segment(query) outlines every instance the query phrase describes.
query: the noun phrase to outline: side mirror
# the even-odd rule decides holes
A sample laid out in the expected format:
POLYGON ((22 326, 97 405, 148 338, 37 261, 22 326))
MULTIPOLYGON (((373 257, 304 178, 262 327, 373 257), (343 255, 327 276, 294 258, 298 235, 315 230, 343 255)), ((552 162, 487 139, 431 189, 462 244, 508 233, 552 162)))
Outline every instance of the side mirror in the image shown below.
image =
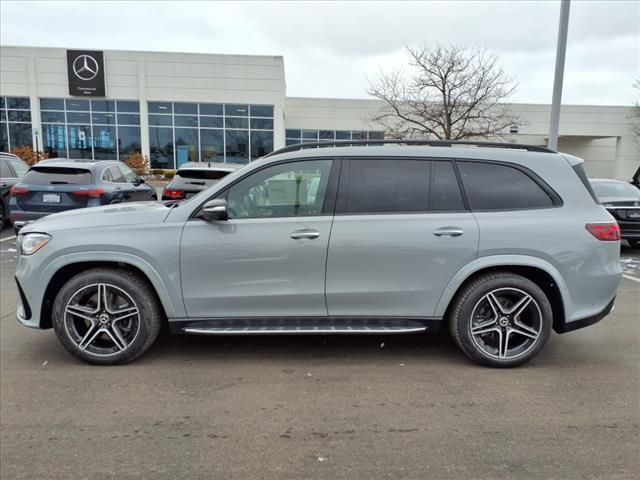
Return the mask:
POLYGON ((137 177, 135 181, 134 180, 134 185, 137 186, 138 186, 145 183, 144 179, 140 177, 137 177))
POLYGON ((214 199, 205 203, 202 208, 202 215, 205 220, 210 221, 224 221, 228 220, 227 203, 225 199, 214 199))

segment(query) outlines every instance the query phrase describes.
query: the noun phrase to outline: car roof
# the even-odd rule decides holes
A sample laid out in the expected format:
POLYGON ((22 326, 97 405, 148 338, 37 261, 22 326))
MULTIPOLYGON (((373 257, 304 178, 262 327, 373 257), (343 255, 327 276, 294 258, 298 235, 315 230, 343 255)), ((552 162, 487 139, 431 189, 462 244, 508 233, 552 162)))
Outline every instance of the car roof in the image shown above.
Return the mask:
POLYGON ((57 158, 53 158, 49 159, 43 160, 32 166, 54 166, 64 168, 83 168, 88 170, 92 170, 96 167, 101 167, 105 168, 112 165, 120 163, 116 160, 90 160, 57 158))
POLYGON ((234 171, 243 166, 244 165, 232 163, 214 162, 187 162, 178 167, 178 172, 181 170, 188 169, 192 170, 196 169, 209 170, 234 171))
POLYGON ((542 156, 563 158, 571 163, 578 163, 582 161, 568 155, 552 152, 546 152, 530 151, 513 148, 462 146, 455 145, 447 146, 438 146, 390 144, 386 145, 364 146, 331 146, 316 148, 308 148, 280 153, 275 152, 271 156, 265 157, 265 161, 302 158, 366 156, 373 157, 418 157, 441 158, 452 158, 501 161, 517 163, 535 163, 535 159, 542 156))

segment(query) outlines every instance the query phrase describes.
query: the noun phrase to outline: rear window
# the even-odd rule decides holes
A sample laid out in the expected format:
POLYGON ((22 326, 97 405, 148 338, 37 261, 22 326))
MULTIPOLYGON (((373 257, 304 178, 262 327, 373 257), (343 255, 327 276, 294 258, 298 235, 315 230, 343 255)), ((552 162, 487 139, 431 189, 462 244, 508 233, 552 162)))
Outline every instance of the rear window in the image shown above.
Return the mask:
POLYGON ((635 198, 640 196, 640 190, 636 187, 630 184, 623 182, 603 182, 593 181, 591 184, 596 195, 600 197, 606 197, 635 198))
POLYGON ((224 171, 210 170, 198 169, 190 170, 186 169, 182 170, 182 169, 177 172, 177 176, 187 179, 217 180, 219 180, 226 176, 232 172, 224 171))
POLYGON ((549 194, 528 175, 519 169, 510 166, 488 163, 459 161, 458 165, 469 204, 472 210, 485 211, 529 209, 552 207, 554 204, 549 194))
POLYGON ((58 184, 85 185, 92 183, 92 176, 90 170, 75 168, 53 167, 36 167, 31 168, 25 176, 23 180, 24 183, 36 185, 54 185, 58 184))

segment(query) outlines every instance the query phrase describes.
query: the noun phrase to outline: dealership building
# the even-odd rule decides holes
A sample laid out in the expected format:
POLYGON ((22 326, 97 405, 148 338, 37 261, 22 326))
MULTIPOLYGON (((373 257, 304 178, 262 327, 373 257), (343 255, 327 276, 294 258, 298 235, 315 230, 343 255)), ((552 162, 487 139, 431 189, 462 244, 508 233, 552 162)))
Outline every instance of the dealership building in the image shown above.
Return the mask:
MULTIPOLYGON (((149 157, 153 168, 174 168, 187 161, 219 161, 245 163, 286 145, 304 142, 385 138, 383 128, 370 120, 382 104, 378 100, 286 97, 284 57, 105 50, 94 51, 4 46, 0 48, 0 150, 5 151, 22 146, 29 146, 58 157, 124 160, 130 154, 140 152, 149 157)), ((588 106, 568 105, 562 107, 558 150, 583 157, 589 175, 629 179, 640 163, 639 145, 630 128, 631 107, 622 106, 588 106)), ((550 105, 513 104, 513 109, 522 119, 521 124, 512 126, 503 137, 506 141, 546 145, 549 126, 550 105)))

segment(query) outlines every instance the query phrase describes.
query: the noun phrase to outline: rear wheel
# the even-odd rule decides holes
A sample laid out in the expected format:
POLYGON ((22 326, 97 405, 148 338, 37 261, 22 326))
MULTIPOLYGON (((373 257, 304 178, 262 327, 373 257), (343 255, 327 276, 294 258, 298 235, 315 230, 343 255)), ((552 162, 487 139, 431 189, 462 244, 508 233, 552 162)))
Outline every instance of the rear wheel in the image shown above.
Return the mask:
POLYGON ((56 297, 53 308, 53 324, 56 335, 65 348, 76 357, 88 363, 106 365, 120 364, 130 362, 146 351, 158 336, 162 320, 161 310, 155 295, 146 281, 129 271, 122 269, 99 268, 83 272, 75 276, 64 285, 56 297))
POLYGON ((0 204, 0 228, 1 230, 4 226, 6 221, 5 209, 3 204, 1 202, 0 204))
POLYGON ((549 338, 553 320, 551 306, 544 292, 533 282, 524 277, 506 272, 483 275, 473 280, 460 291, 452 306, 449 321, 450 331, 457 344, 472 360, 479 364, 494 367, 512 367, 520 365, 530 360, 537 355, 549 338))

